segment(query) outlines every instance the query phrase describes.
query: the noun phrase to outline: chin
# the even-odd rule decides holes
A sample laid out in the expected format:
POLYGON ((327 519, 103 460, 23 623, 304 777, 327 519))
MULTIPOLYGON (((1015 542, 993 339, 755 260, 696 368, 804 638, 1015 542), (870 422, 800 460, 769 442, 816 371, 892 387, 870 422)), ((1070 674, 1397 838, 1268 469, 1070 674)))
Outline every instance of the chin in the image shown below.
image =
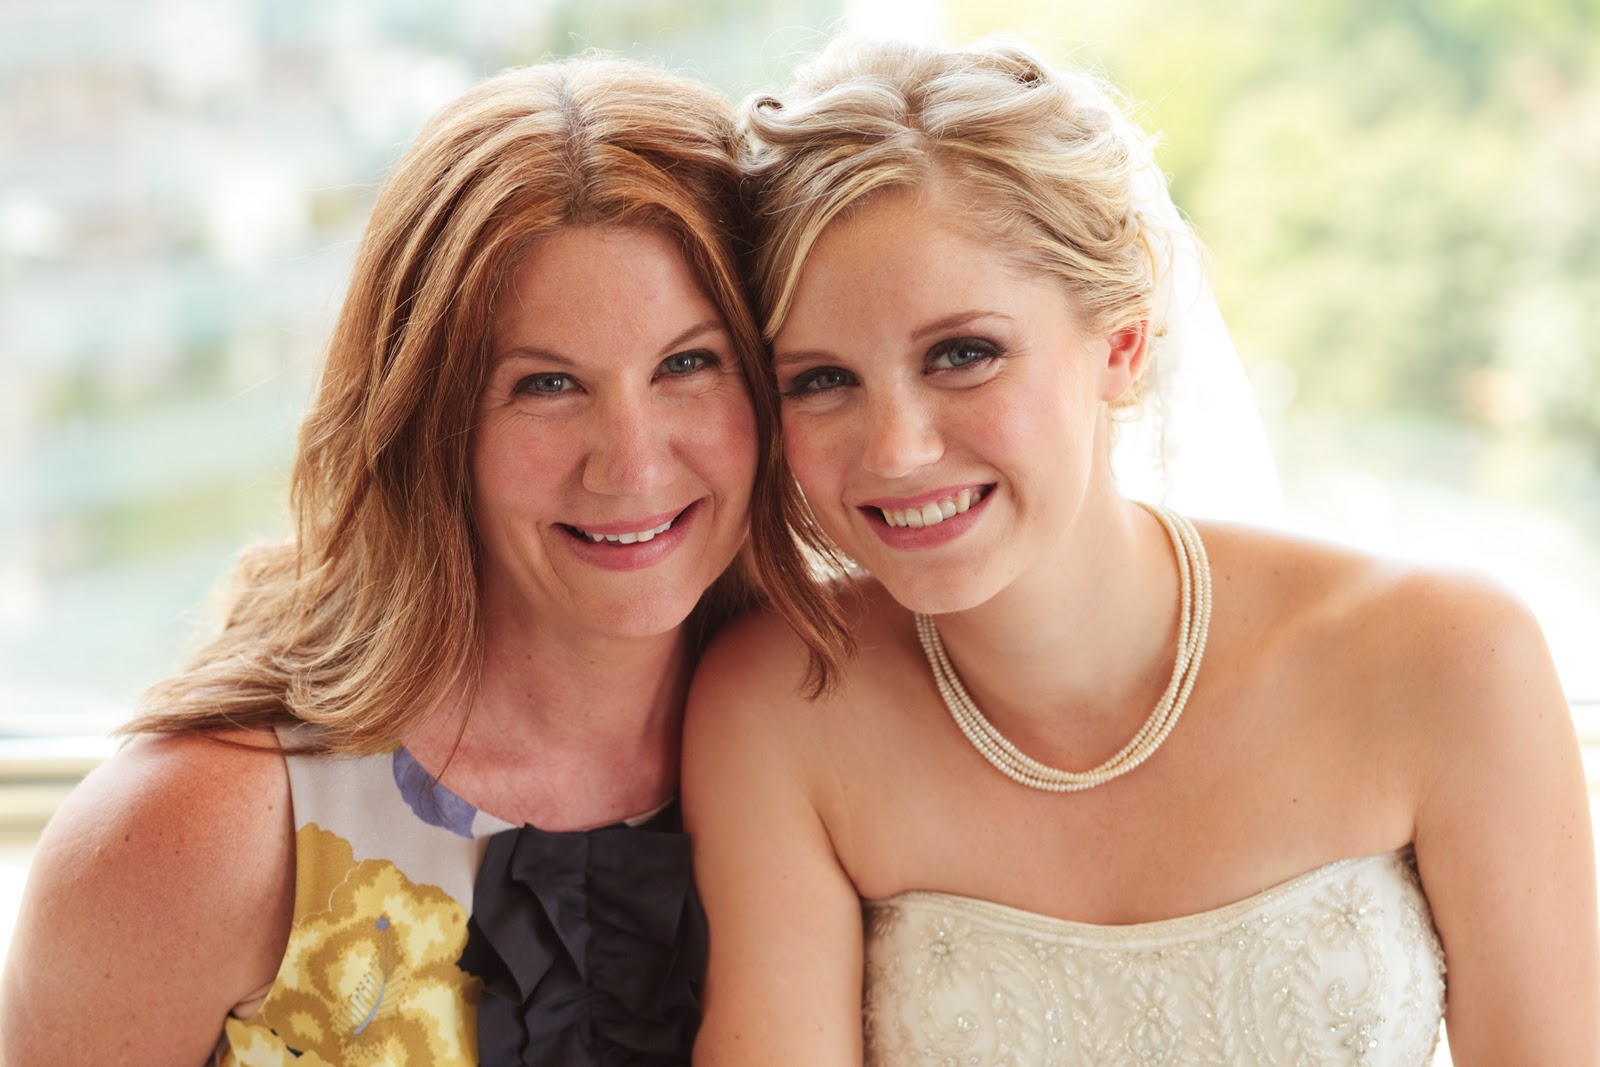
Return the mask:
POLYGON ((594 632, 621 639, 640 639, 657 637, 675 632, 685 623, 698 602, 698 598, 680 602, 677 598, 664 603, 651 598, 643 603, 637 600, 607 608, 594 614, 589 625, 594 632))
POLYGON ((701 589, 654 589, 644 595, 590 606, 585 624, 593 632, 623 638, 661 637, 665 633, 671 633, 686 623, 701 599, 701 589))
POLYGON ((995 596, 999 590, 992 581, 986 581, 972 575, 948 576, 925 573, 915 574, 879 574, 873 575, 896 602, 912 612, 936 616, 957 613, 981 606, 995 596))

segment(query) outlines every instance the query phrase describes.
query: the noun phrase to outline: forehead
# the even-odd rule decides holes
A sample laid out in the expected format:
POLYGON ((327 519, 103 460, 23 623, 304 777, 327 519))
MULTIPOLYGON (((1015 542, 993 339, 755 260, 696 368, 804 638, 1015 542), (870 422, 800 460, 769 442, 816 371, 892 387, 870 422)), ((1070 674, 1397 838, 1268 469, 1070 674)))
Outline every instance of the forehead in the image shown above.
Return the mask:
POLYGON ((556 345, 563 340, 598 343, 629 335, 645 340, 685 322, 721 317, 675 238, 662 229, 604 225, 567 226, 533 240, 512 267, 494 312, 493 339, 496 348, 531 344, 556 345))
POLYGON ((809 335, 866 328, 870 324, 906 317, 944 316, 954 311, 1014 302, 1021 290, 1042 287, 1066 296, 1056 279, 1027 268, 1007 246, 982 232, 978 217, 961 206, 958 191, 935 186, 886 190, 860 202, 831 221, 817 237, 798 275, 792 304, 776 338, 779 348, 807 344, 809 335))

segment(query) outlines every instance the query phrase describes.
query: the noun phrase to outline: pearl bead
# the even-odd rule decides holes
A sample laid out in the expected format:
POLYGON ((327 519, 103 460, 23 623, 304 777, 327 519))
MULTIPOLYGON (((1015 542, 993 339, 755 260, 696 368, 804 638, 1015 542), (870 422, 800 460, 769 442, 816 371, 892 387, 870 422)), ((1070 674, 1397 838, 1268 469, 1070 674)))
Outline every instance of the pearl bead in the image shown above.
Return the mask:
POLYGON ((1191 693, 1208 636, 1212 602, 1212 585, 1208 559, 1202 541, 1190 520, 1160 505, 1147 505, 1171 538, 1180 576, 1180 621, 1174 669, 1169 685, 1138 732, 1120 751, 1095 768, 1080 773, 1051 767, 1029 757, 1007 739, 988 721, 964 688, 948 656, 932 617, 919 613, 915 617, 918 635, 942 700, 965 737, 995 768, 1025 786, 1051 792, 1081 791, 1104 783, 1135 769, 1159 748, 1177 723, 1191 693))

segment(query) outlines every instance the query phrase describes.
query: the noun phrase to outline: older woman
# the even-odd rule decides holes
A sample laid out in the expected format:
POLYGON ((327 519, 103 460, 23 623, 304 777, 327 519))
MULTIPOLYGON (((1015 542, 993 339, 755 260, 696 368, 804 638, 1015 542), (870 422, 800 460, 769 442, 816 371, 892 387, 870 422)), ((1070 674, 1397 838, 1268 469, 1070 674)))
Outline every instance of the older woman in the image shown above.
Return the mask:
MULTIPOLYGON (((444 109, 407 152, 378 200, 300 439, 293 484, 295 538, 245 555, 234 577, 225 627, 185 673, 154 688, 129 744, 76 790, 41 840, 4 979, 0 1057, 6 1064, 545 1064, 684 1062, 696 1028, 704 930, 675 813, 680 717, 690 670, 707 633, 754 594, 741 553, 753 480, 772 477, 770 394, 749 388, 763 370, 737 267, 740 220, 732 109, 710 89, 643 65, 591 58, 502 74, 444 109)), ((803 574, 789 541, 767 538, 764 571, 803 574)))
MULTIPOLYGON (((786 516, 796 535, 860 565, 859 597, 842 603, 860 652, 810 701, 799 686, 808 650, 772 615, 755 616, 722 632, 702 663, 687 714, 684 797, 711 928, 703 1064, 1360 1064, 1423 1067, 1431 1061, 1442 1014, 1457 1064, 1600 1063, 1600 937, 1583 770, 1568 713, 1537 624, 1519 604, 1483 582, 1223 523, 1201 522, 1123 497, 1110 465, 1113 422, 1172 336, 1160 337, 1163 277, 1189 234, 1160 218, 1171 213, 1142 144, 1088 80, 1052 70, 1022 50, 935 51, 889 45, 835 45, 782 98, 756 97, 747 114, 760 254, 754 269, 780 395, 784 452, 809 509, 786 516)), ((830 665, 812 658, 812 681, 827 683, 830 665)))

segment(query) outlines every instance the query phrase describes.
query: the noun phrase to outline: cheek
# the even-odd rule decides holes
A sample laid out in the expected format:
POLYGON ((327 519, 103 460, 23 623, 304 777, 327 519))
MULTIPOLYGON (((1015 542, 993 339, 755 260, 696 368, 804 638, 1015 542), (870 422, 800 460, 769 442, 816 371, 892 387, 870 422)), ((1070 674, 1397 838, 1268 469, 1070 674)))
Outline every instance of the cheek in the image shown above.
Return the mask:
POLYGON ((1048 461, 1061 446, 1067 427, 1064 414, 1036 401, 1032 403, 1021 402, 1002 406, 991 412, 989 418, 966 420, 960 439, 977 454, 998 465, 1007 466, 1019 463, 1025 468, 1048 461))
POLYGON ((680 454, 688 456, 695 465, 706 472, 706 479, 727 492, 737 491, 746 501, 755 481, 759 443, 755 415, 748 397, 739 391, 721 398, 714 404, 698 406, 684 419, 679 428, 680 454))
POLYGON ((469 456, 475 507, 481 525, 492 526, 496 517, 530 510, 553 495, 570 463, 560 435, 537 432, 533 423, 498 417, 481 426, 474 434, 469 456))
POLYGON ((781 422, 787 463, 802 491, 813 503, 830 495, 823 490, 842 482, 852 461, 847 431, 840 418, 821 418, 803 414, 785 413, 781 422))
POLYGON ((1084 381, 1063 368, 1048 374, 1035 376, 998 393, 995 405, 984 419, 970 421, 969 426, 973 438, 986 441, 988 446, 1006 454, 1021 456, 1031 455, 1040 460, 1065 459, 1069 454, 1091 446, 1098 415, 1103 405, 1095 398, 1088 396, 1084 381))

